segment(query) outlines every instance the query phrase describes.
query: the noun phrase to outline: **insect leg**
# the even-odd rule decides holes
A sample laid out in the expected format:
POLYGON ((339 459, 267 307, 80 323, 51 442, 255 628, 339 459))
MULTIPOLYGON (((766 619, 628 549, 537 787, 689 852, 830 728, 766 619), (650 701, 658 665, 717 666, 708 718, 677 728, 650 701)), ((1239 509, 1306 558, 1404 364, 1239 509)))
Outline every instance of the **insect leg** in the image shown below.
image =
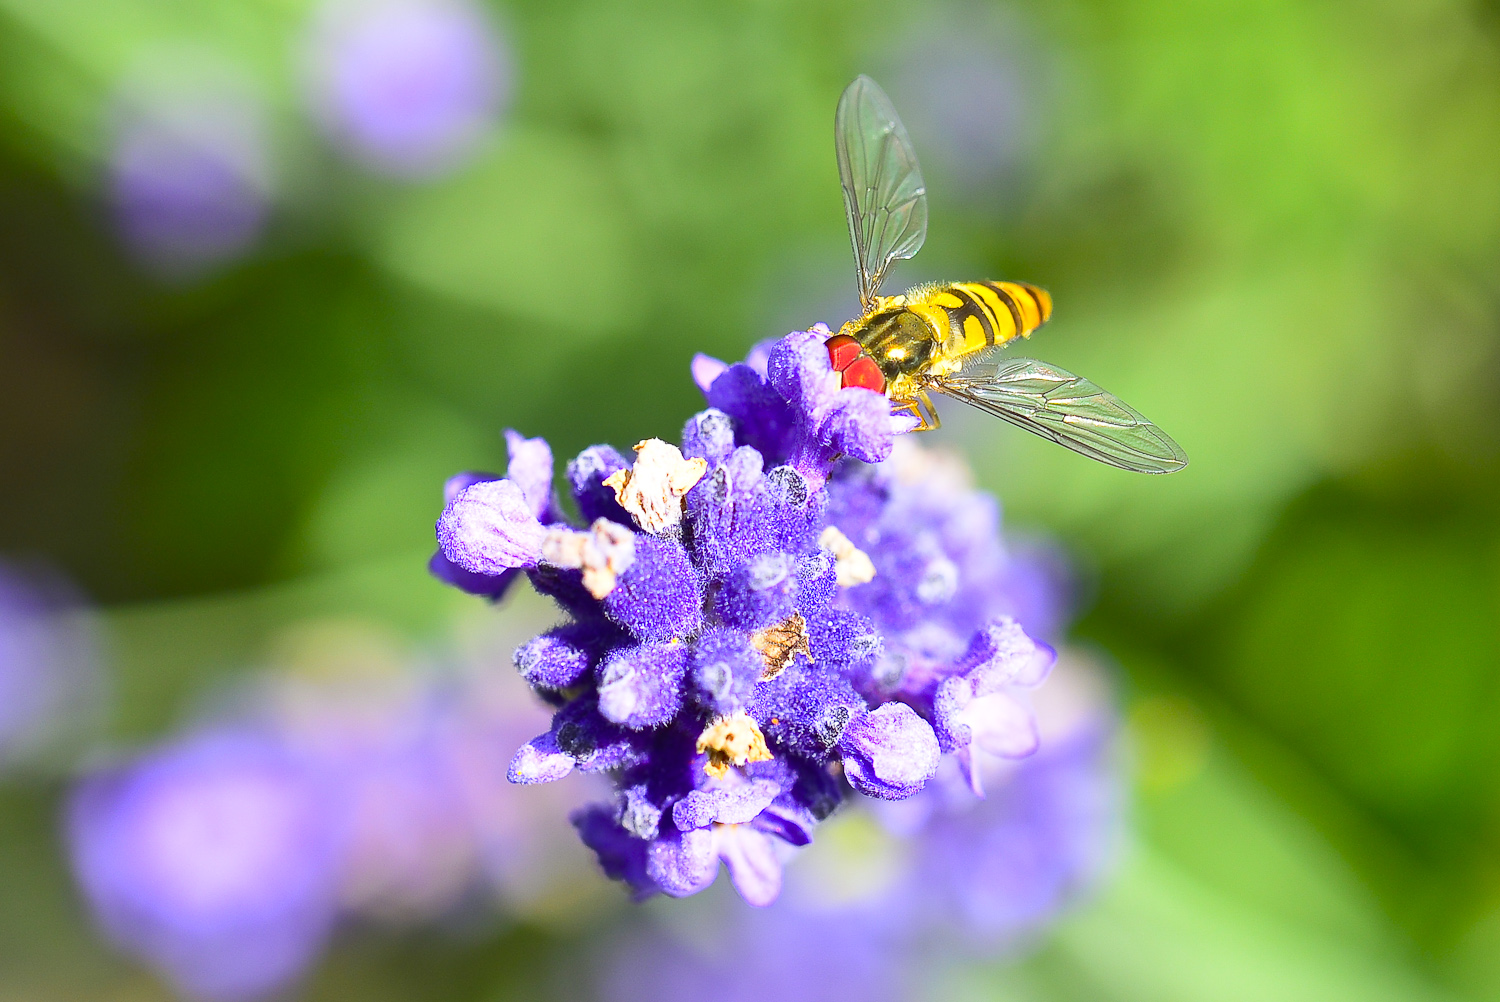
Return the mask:
POLYGON ((893 400, 891 412, 893 416, 904 414, 917 419, 919 424, 913 431, 926 431, 935 430, 940 427, 941 423, 934 406, 925 391, 918 391, 913 397, 893 400))
POLYGON ((916 399, 920 402, 921 410, 919 414, 923 421, 923 426, 918 430, 936 430, 941 427, 941 421, 937 411, 926 390, 920 390, 916 395, 916 399))
MULTIPOLYGON (((918 402, 914 399, 892 399, 891 416, 906 415, 916 419, 925 426, 925 419, 922 414, 918 402)), ((920 426, 913 430, 926 430, 920 426)))

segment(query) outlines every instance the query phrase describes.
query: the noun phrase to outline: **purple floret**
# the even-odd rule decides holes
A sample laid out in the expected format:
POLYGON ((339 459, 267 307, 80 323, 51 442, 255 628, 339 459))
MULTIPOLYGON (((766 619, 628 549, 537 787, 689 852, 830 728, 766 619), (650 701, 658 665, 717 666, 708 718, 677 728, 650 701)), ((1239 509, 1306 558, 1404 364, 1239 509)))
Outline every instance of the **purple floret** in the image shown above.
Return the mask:
POLYGON ((506 479, 491 473, 468 471, 449 478, 444 485, 444 512, 437 525, 439 548, 429 562, 429 571, 441 581, 497 602, 520 576, 520 569, 534 562, 535 551, 540 545, 541 524, 559 521, 560 515, 551 487, 553 463, 550 447, 541 439, 528 439, 509 429, 504 433, 510 457, 506 479), (455 502, 473 487, 484 492, 488 502, 480 504, 477 492, 454 512, 455 502), (511 487, 498 487, 503 478, 511 483, 511 487), (501 496, 506 507, 499 511, 501 496), (522 504, 516 504, 517 491, 522 504))
POLYGON ((601 805, 593 805, 574 812, 570 818, 582 841, 595 853, 601 868, 609 878, 623 882, 632 889, 637 898, 646 898, 660 891, 647 872, 647 843, 626 831, 617 821, 609 809, 601 805))
POLYGON ((716 466, 726 460, 736 447, 733 421, 726 413, 713 409, 708 409, 691 417, 683 429, 681 450, 687 458, 702 458, 716 466))
POLYGON ((768 362, 768 381, 790 405, 799 423, 797 449, 789 460, 803 472, 815 472, 841 453, 872 464, 889 458, 895 437, 888 400, 881 394, 858 387, 841 388, 839 375, 834 371, 823 343, 829 335, 827 329, 790 334, 773 347, 768 362))
POLYGON ((437 535, 441 551, 448 560, 462 569, 475 574, 498 575, 507 570, 536 564, 546 530, 533 512, 524 493, 512 480, 478 482, 462 490, 447 506, 437 524, 437 535))
POLYGON ((553 497, 553 456, 549 445, 541 438, 528 439, 513 430, 507 429, 504 434, 510 459, 506 476, 519 487, 533 513, 544 523, 558 520, 553 497))
POLYGON ((814 762, 824 762, 836 747, 850 721, 867 712, 865 701, 846 680, 803 661, 800 665, 789 668, 776 678, 762 683, 749 707, 749 712, 757 719, 766 735, 778 746, 804 759, 814 762))
POLYGON ((716 628, 701 635, 693 653, 691 675, 696 697, 705 710, 716 715, 728 714, 742 709, 753 696, 765 667, 762 657, 752 646, 746 634, 740 630, 716 628))
POLYGON ((781 791, 779 784, 772 780, 759 779, 733 785, 709 789, 694 790, 674 805, 673 822, 683 831, 715 824, 743 824, 752 822, 774 801, 781 791))
POLYGON ((694 371, 711 405, 734 420, 737 440, 751 446, 772 462, 789 464, 813 482, 822 482, 840 455, 876 464, 890 457, 896 435, 913 427, 909 419, 891 416, 889 401, 880 393, 857 387, 842 387, 839 374, 834 371, 824 344, 831 332, 821 324, 806 332, 795 332, 769 345, 757 365, 742 363, 726 367, 703 355, 695 359, 694 371))
POLYGON ((683 897, 698 893, 712 884, 717 875, 719 861, 713 829, 705 828, 683 831, 673 828, 647 844, 646 872, 657 887, 670 896, 683 897))
POLYGON ((598 670, 599 709, 602 715, 614 722, 633 729, 648 729, 668 724, 678 715, 687 693, 683 683, 690 653, 685 645, 667 642, 646 644, 618 649, 605 660, 598 670))
POLYGON ((712 407, 734 419, 737 440, 761 455, 778 461, 786 459, 792 450, 796 423, 791 408, 766 382, 763 376, 744 364, 735 364, 724 371, 707 390, 706 396, 712 407))
POLYGON ((439 549, 429 560, 428 569, 430 574, 439 580, 468 593, 498 601, 522 575, 520 568, 509 568, 497 574, 478 573, 467 570, 453 562, 439 549))
POLYGON ((605 600, 605 608, 611 618, 642 641, 667 641, 695 634, 702 622, 701 581, 687 551, 674 541, 644 535, 637 543, 635 561, 620 579, 619 584, 605 600))
POLYGON ((962 485, 901 473, 915 454, 898 448, 903 424, 880 393, 841 386, 822 345, 829 332, 820 326, 759 347, 745 363, 727 365, 699 356, 692 370, 712 405, 685 422, 679 462, 670 446, 641 444, 636 461, 605 445, 591 447, 567 464, 566 479, 584 526, 568 525, 551 495, 552 457, 544 442, 507 432, 511 460, 505 479, 456 480, 438 528, 444 558, 473 574, 525 573, 536 590, 553 598, 571 620, 521 645, 515 663, 527 682, 557 709, 552 728, 517 751, 509 770, 514 783, 550 782, 580 770, 608 776, 614 801, 573 818, 608 874, 629 884, 636 894, 693 895, 715 881, 721 862, 746 901, 766 905, 779 893, 784 852, 813 840, 818 825, 857 793, 889 801, 919 794, 949 752, 977 786, 977 755, 1018 757, 1036 746, 1024 690, 1042 682, 1053 654, 1008 616, 1017 605, 1000 587, 1007 563, 993 500, 962 485), (625 528, 633 555, 603 586, 558 555, 600 517, 625 528))
POLYGON ((566 474, 574 500, 585 523, 591 523, 600 517, 625 525, 631 524, 631 517, 617 502, 613 491, 602 482, 613 473, 630 468, 631 462, 609 445, 598 445, 585 450, 567 465, 566 474))
POLYGON ((797 558, 793 555, 778 550, 760 554, 738 564, 724 580, 714 600, 715 610, 721 622, 733 629, 753 630, 779 622, 791 614, 797 601, 800 584, 797 558))
POLYGON ((588 620, 572 623, 549 630, 523 645, 515 653, 515 666, 527 682, 540 689, 565 689, 577 683, 612 650, 625 641, 624 635, 610 623, 602 620, 588 620))
POLYGON ((516 752, 507 771, 507 779, 512 783, 524 785, 557 781, 572 772, 576 764, 575 756, 562 749, 554 732, 547 732, 533 739, 516 752))
POLYGON ((940 757, 939 744, 931 725, 907 705, 891 702, 854 720, 845 729, 840 739, 845 775, 856 789, 867 795, 888 800, 901 800, 919 793, 936 772, 940 757))
POLYGON ((834 608, 821 611, 809 620, 810 647, 813 661, 824 668, 837 670, 847 678, 862 679, 868 676, 883 648, 882 638, 874 623, 867 617, 848 609, 834 608))

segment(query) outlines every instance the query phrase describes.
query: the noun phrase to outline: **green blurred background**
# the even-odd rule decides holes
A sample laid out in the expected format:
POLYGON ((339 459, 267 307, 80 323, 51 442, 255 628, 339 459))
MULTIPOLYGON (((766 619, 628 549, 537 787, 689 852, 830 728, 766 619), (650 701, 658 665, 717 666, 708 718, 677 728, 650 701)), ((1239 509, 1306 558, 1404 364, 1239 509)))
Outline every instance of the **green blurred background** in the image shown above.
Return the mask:
MULTIPOLYGON (((1025 960, 956 973, 933 997, 1122 1000, 1500 999, 1500 179, 1500 10, 1487 0, 1400 0, 1360 6, 1261 0, 1010 3, 532 0, 492 4, 512 54, 513 101, 496 131, 457 169, 416 182, 362 172, 317 135, 301 93, 298 48, 312 7, 303 0, 0 0, 0 554, 47 559, 101 606, 116 698, 102 738, 121 746, 165 733, 235 673, 267 660, 281 630, 314 616, 362 616, 423 644, 472 604, 424 576, 444 476, 504 464, 500 427, 546 436, 564 458, 589 443, 674 435, 701 401, 686 372, 694 351, 736 359, 756 340, 847 316, 855 298, 830 135, 835 99, 857 71, 884 82, 923 153, 933 211, 927 248, 893 279, 1019 277, 1051 289, 1057 313, 1029 350, 1095 378, 1167 427, 1193 459, 1172 478, 1132 477, 948 407, 943 439, 964 449, 1014 526, 1063 539, 1092 583, 1078 635, 1114 656, 1135 750, 1137 835, 1115 883, 1025 960), (239 258, 190 275, 165 275, 131 256, 112 224, 106 189, 112 102, 143 60, 187 48, 230 64, 265 108, 275 185, 267 229, 239 258)), ((56 831, 63 770, 39 769, 0 780, 0 999, 165 999, 164 988, 99 945, 70 884, 56 831)), ((308 998, 487 1000, 556 994, 555 964, 585 948, 579 926, 528 919, 455 936, 347 934, 305 990, 308 998)))

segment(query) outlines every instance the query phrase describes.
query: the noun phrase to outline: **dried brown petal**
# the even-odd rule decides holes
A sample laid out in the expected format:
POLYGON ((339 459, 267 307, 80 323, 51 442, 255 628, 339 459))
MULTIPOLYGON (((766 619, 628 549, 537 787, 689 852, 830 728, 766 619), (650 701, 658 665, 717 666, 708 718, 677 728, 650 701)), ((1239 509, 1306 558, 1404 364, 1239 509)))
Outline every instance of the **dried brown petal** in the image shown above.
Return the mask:
POLYGON ((791 616, 781 622, 754 632, 750 637, 751 646, 761 654, 766 664, 761 676, 762 681, 772 679, 781 673, 797 654, 801 653, 812 659, 806 621, 800 612, 793 612, 791 616))
POLYGON ((635 535, 629 528, 600 517, 587 531, 579 532, 560 525, 550 528, 542 543, 542 560, 557 567, 581 569, 584 586, 594 598, 602 600, 612 592, 621 574, 633 564, 635 553, 635 535))
POLYGON ((685 459, 677 447, 655 438, 639 442, 635 447, 637 458, 631 470, 618 470, 604 480, 604 484, 614 490, 617 502, 631 514, 642 528, 649 532, 659 533, 678 524, 682 517, 682 498, 707 472, 707 461, 701 458, 685 459))

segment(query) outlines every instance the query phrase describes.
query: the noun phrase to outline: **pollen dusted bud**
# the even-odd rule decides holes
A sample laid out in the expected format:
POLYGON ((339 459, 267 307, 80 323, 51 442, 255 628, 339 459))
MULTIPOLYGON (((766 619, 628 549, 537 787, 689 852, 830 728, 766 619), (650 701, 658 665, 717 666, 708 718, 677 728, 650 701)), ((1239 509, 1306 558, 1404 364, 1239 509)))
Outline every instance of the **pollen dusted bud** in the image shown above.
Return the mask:
POLYGON ((453 563, 472 573, 496 575, 510 568, 534 565, 540 555, 546 530, 534 513, 520 487, 508 479, 477 482, 463 489, 446 507, 435 528, 441 551, 453 563))
POLYGON ((904 703, 890 702, 851 722, 841 735, 840 744, 845 776, 856 789, 868 796, 889 800, 905 799, 921 791, 937 770, 941 753, 938 740, 931 725, 904 703))

